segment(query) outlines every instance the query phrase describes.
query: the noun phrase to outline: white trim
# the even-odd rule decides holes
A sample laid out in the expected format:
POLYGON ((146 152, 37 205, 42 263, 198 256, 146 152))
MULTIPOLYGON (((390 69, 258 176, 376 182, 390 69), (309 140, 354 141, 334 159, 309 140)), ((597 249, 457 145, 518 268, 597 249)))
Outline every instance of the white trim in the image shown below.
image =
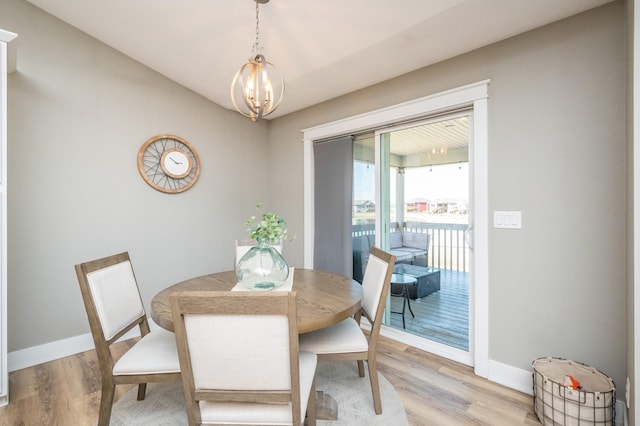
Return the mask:
POLYGON ((475 148, 471 154, 475 164, 473 177, 474 187, 474 216, 473 220, 474 228, 475 261, 473 293, 472 302, 473 327, 470 331, 470 347, 476 375, 487 378, 489 353, 488 304, 489 297, 488 282, 488 170, 487 152, 488 144, 488 85, 491 80, 485 80, 407 102, 302 130, 304 143, 304 250, 305 268, 313 268, 313 188, 313 141, 342 135, 351 134, 389 124, 472 105, 474 120, 473 140, 475 148))
POLYGON ((0 29, 0 42, 6 43, 7 47, 7 60, 6 58, 7 69, 3 72, 10 73, 16 71, 17 67, 17 44, 15 41, 18 35, 14 33, 4 30, 0 29))
POLYGON ((302 130, 305 140, 318 140, 366 130, 383 125, 424 116, 425 112, 434 113, 454 109, 459 106, 469 105, 475 100, 487 97, 487 87, 491 80, 485 80, 413 100, 340 120, 302 130))
POLYGON ((8 108, 7 97, 8 90, 7 85, 7 74, 16 70, 17 43, 15 41, 17 34, 0 29, 0 406, 8 405, 9 399, 7 327, 7 140, 8 136, 7 129, 8 124, 7 113, 8 108))
POLYGON ((629 400, 631 417, 638 423, 640 416, 640 64, 640 32, 637 28, 640 23, 640 1, 636 0, 631 3, 633 8, 632 27, 632 44, 633 48, 629 60, 633 59, 632 78, 630 83, 633 88, 632 103, 631 107, 633 116, 630 130, 633 155, 632 165, 633 193, 633 227, 632 253, 633 259, 632 276, 633 284, 632 319, 633 335, 629 343, 632 347, 630 352, 627 348, 627 356, 632 356, 632 381, 633 387, 630 391, 629 400))
POLYGON ((475 373, 482 377, 488 377, 489 343, 489 270, 489 246, 488 237, 489 231, 488 184, 488 102, 486 98, 474 100, 473 115, 473 142, 470 146, 470 153, 473 157, 472 166, 473 185, 472 222, 473 255, 471 255, 473 272, 471 275, 473 282, 470 286, 470 298, 473 302, 470 307, 473 318, 470 330, 470 347, 474 352, 474 365, 475 373))
POLYGON ((304 235, 303 256, 304 268, 309 269, 313 269, 314 253, 314 224, 315 219, 314 217, 315 205, 313 196, 307 196, 307 194, 314 194, 314 175, 313 140, 309 139, 304 139, 304 179, 303 184, 304 196, 303 207, 304 211, 303 228, 304 235))
MULTIPOLYGON (((0 41, 0 405, 8 403, 9 395, 7 340, 7 227, 7 148, 8 134, 7 130, 8 122, 7 114, 8 108, 7 95, 8 91, 7 82, 7 75, 9 64, 9 51, 8 42, 3 40, 6 36, 4 30, 0 35, 3 41, 0 41)), ((17 35, 13 34, 13 39, 17 35)))
POLYGON ((0 29, 0 42, 10 43, 11 42, 15 39, 17 38, 17 34, 12 32, 0 29))
MULTIPOLYGON (((40 345, 35 346, 8 353, 8 363, 9 371, 14 371, 30 367, 58 359, 94 349, 94 343, 91 333, 88 333, 72 337, 40 345)), ((138 337, 140 336, 139 328, 135 327, 117 341, 122 341, 138 337)), ((150 331, 158 330, 160 327, 152 321, 149 321, 150 331)))
MULTIPOLYGON (((376 207, 374 213, 374 226, 375 232, 374 241, 374 245, 379 248, 385 249, 385 245, 383 245, 383 238, 389 230, 388 227, 383 229, 383 224, 387 224, 387 222, 382 220, 384 216, 382 209, 384 205, 382 198, 382 194, 383 190, 382 185, 382 158, 383 158, 381 141, 380 140, 380 131, 375 131, 374 150, 374 162, 375 166, 374 171, 374 199, 376 207)), ((386 238, 385 244, 388 244, 388 238, 386 238)), ((386 151, 388 154, 388 146, 386 151)), ((390 306, 390 302, 388 302, 388 306, 390 306)))
POLYGON ((454 348, 450 346, 416 336, 388 326, 382 326, 381 328, 380 335, 425 351, 469 366, 473 366, 473 358, 469 352, 454 348))
POLYGON ((487 361, 488 373, 487 378, 491 381, 533 396, 533 380, 532 371, 525 370, 492 360, 487 361))
POLYGON ((60 340, 28 348, 8 353, 8 367, 10 372, 22 369, 54 360, 79 353, 94 349, 93 341, 90 333, 60 340))

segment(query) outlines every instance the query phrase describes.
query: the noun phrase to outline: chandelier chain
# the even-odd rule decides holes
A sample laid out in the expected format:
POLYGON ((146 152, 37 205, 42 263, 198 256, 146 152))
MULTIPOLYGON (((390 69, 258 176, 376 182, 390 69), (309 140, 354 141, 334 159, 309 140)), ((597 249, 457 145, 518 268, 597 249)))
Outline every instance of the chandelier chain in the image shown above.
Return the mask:
POLYGON ((256 21, 255 40, 252 49, 252 54, 251 56, 252 58, 259 54, 261 49, 260 50, 259 41, 259 1, 255 0, 256 6, 256 21))
POLYGON ((252 48, 252 52, 248 62, 243 65, 236 73, 231 84, 231 98, 234 108, 243 115, 250 118, 254 122, 272 113, 280 104, 283 98, 285 87, 285 82, 282 73, 271 63, 266 60, 262 53, 262 48, 259 42, 259 3, 265 4, 270 0, 254 0, 256 4, 256 21, 255 38, 252 48))

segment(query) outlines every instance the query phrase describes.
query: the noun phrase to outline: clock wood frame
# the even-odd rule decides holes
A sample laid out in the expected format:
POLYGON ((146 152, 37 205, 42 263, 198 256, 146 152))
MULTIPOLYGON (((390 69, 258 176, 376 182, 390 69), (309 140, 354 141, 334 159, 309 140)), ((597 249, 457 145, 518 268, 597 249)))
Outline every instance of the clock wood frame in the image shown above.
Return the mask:
POLYGON ((200 161, 198 153, 192 145, 185 139, 175 135, 169 134, 161 134, 149 138, 141 147, 138 153, 137 162, 139 172, 144 181, 153 188, 161 192, 169 194, 174 194, 183 192, 191 188, 197 182, 200 172, 200 161), (190 161, 189 172, 181 176, 177 176, 167 172, 162 162, 166 153, 172 151, 181 151, 190 161))

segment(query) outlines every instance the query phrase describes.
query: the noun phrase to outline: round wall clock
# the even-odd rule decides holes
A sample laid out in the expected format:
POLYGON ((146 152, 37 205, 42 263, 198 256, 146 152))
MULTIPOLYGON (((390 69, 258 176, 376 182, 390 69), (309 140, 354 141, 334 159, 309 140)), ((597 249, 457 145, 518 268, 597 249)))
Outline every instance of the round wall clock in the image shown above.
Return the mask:
POLYGON ((192 146, 184 139, 173 135, 163 134, 148 139, 141 147, 138 153, 138 169, 143 179, 153 188, 164 193, 177 193, 185 191, 195 184, 199 176, 200 170, 200 162, 198 154, 192 146))

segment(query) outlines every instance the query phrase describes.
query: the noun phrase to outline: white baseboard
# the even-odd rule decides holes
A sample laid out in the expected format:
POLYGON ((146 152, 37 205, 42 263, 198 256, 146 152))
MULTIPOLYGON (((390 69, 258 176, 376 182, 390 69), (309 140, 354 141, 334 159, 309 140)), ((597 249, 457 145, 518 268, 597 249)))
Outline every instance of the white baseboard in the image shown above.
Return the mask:
MULTIPOLYGON (((93 339, 91 333, 84 334, 72 337, 8 353, 8 371, 10 372, 33 366, 94 349, 93 339)), ((130 339, 140 335, 138 328, 134 328, 119 339, 120 341, 130 339)), ((149 324, 151 330, 159 327, 150 321, 149 324)))
POLYGON ((8 353, 8 368, 9 372, 18 370, 47 362, 89 350, 94 349, 93 339, 90 333, 77 336, 32 347, 8 353))
MULTIPOLYGON (((472 358, 469 352, 460 350, 431 340, 426 339, 386 326, 381 327, 380 335, 425 351, 469 366, 473 366, 472 358)), ((370 326, 367 322, 363 328, 370 330, 370 326)), ((364 318, 362 323, 365 323, 364 318)))
POLYGON ((531 371, 525 370, 495 361, 489 359, 488 364, 488 379, 493 382, 497 383, 530 395, 533 395, 533 380, 531 371))

